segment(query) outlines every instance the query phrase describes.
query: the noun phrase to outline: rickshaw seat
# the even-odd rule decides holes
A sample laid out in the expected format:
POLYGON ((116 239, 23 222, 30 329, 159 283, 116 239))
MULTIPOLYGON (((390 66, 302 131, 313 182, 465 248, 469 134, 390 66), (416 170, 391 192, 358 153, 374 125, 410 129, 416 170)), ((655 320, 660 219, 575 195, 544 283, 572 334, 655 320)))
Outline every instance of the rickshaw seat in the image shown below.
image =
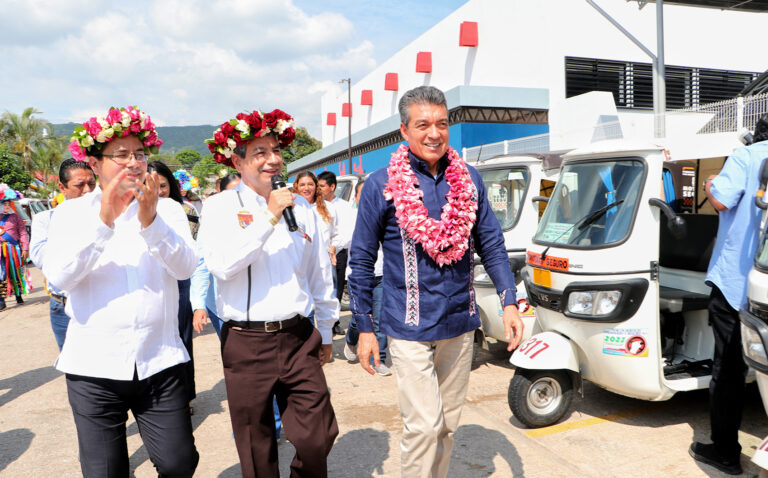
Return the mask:
POLYGON ((674 313, 679 312, 685 312, 689 311, 707 309, 710 299, 707 295, 698 293, 664 286, 660 286, 659 293, 659 302, 661 311, 674 313))
POLYGON ((687 227, 687 236, 681 240, 674 238, 668 228, 665 219, 661 219, 660 231, 659 266, 701 272, 706 272, 713 251, 718 229, 718 215, 692 214, 680 214, 679 217, 683 218, 687 227))

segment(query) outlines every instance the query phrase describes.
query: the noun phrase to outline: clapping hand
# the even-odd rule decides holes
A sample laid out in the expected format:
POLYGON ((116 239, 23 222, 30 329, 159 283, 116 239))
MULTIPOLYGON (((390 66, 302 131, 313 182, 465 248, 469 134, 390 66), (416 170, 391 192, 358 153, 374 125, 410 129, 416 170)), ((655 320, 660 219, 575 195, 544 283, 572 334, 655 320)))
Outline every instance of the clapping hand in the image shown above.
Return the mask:
POLYGON ((107 227, 113 228, 115 219, 121 215, 133 197, 133 190, 122 190, 120 186, 127 174, 127 170, 123 169, 104 187, 101 199, 101 208, 99 217, 107 227))
POLYGON ((149 227, 156 217, 156 209, 159 196, 158 173, 155 171, 146 175, 146 179, 144 184, 137 182, 138 190, 131 190, 135 199, 138 201, 138 211, 137 216, 143 229, 149 227))

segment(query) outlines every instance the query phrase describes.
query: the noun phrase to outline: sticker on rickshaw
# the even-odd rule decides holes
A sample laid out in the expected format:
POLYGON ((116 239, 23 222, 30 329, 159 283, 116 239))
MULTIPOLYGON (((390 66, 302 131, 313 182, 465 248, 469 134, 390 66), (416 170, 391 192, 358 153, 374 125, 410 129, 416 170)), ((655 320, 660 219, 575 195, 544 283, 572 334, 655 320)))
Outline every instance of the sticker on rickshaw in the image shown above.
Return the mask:
POLYGON ((540 254, 531 252, 527 252, 527 263, 531 265, 558 271, 568 271, 569 267, 569 259, 551 256, 547 255, 543 260, 540 254))
POLYGON ((603 336, 603 354, 628 357, 648 357, 648 350, 647 329, 605 329, 603 336))
POLYGON ((550 347, 549 344, 542 340, 535 337, 532 337, 526 341, 521 344, 515 353, 520 353, 527 356, 531 359, 535 358, 542 352, 550 347))
POLYGON ((546 269, 540 269, 533 267, 533 280, 534 284, 547 288, 551 288, 551 271, 546 269))

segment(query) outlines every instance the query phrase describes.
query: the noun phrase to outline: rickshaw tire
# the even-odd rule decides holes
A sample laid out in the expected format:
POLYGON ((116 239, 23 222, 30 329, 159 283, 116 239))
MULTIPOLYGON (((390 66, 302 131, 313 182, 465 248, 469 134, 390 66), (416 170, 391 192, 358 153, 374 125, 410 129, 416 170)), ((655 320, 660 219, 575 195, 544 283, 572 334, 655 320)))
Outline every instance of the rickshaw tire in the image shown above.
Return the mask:
POLYGON ((536 370, 517 368, 511 380, 508 393, 508 404, 515 418, 528 428, 539 428, 552 425, 558 422, 569 410, 574 394, 572 378, 567 370, 536 370), (532 407, 528 400, 528 396, 532 386, 540 382, 546 383, 546 379, 555 380, 560 390, 560 402, 550 410, 543 412, 532 407))

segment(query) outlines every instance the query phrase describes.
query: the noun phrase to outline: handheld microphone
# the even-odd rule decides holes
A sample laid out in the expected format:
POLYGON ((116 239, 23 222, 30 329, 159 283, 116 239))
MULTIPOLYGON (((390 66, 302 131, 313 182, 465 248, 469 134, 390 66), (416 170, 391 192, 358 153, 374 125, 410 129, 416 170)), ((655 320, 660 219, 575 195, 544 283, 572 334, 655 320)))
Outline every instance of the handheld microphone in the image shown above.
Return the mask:
MULTIPOLYGON (((283 217, 290 231, 296 231, 298 228, 292 206, 287 206, 283 211, 283 217)), ((287 187, 284 179, 282 175, 277 174, 271 177, 271 184, 273 191, 281 188, 287 187)))

